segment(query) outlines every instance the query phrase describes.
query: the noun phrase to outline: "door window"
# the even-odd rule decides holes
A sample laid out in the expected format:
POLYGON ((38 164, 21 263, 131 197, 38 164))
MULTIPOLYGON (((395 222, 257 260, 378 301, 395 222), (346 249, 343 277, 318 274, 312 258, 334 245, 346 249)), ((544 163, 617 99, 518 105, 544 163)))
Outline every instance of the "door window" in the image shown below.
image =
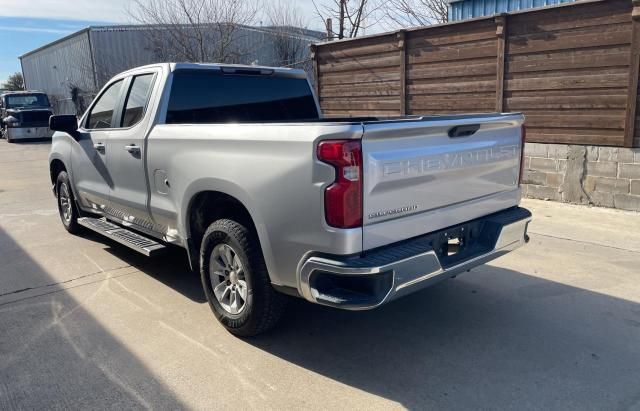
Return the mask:
POLYGON ((119 80, 109 86, 105 92, 101 95, 89 114, 86 123, 88 129, 95 129, 112 128, 115 126, 112 124, 114 111, 118 103, 118 100, 123 83, 123 80, 119 80))
POLYGON ((154 74, 146 74, 142 75, 136 76, 132 79, 132 84, 126 100, 124 115, 122 121, 122 127, 130 127, 142 120, 146 106, 150 96, 153 84, 154 74))

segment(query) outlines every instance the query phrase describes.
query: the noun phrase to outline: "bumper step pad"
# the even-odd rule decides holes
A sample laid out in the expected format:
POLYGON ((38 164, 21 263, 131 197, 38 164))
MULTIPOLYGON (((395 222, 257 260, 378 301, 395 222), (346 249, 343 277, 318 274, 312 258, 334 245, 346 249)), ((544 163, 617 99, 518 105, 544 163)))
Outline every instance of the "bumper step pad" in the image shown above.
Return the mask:
POLYGON ((83 217, 77 220, 80 225, 130 248, 146 256, 151 257, 161 253, 166 249, 166 246, 154 240, 132 231, 100 218, 83 217))

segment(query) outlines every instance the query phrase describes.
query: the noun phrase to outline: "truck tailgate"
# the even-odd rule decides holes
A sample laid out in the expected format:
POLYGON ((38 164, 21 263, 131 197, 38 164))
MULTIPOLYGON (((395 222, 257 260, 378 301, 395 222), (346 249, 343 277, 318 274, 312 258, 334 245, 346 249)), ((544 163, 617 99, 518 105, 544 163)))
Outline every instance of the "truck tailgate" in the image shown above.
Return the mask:
POLYGON ((440 117, 426 117, 411 120, 364 123, 364 134, 362 142, 363 158, 363 249, 370 249, 448 227, 517 205, 520 199, 519 180, 521 149, 521 126, 524 120, 521 114, 496 114, 492 115, 471 115, 440 117))

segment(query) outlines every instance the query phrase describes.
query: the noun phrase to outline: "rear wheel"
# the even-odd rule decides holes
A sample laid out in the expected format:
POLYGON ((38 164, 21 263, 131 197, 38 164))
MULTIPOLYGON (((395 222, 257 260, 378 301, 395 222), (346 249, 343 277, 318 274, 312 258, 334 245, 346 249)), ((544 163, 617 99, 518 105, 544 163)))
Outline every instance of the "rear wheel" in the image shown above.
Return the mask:
POLYGON ((208 302, 216 317, 227 330, 238 336, 253 336, 264 332, 276 325, 284 310, 286 297, 273 289, 260 248, 254 234, 244 225, 228 219, 221 219, 211 224, 205 234, 201 246, 200 261, 201 279, 208 302))
POLYGON ((81 226, 76 222, 79 215, 77 207, 70 183, 68 175, 66 171, 61 171, 58 175, 56 182, 56 190, 57 200, 60 217, 64 227, 69 233, 76 234, 81 231, 81 226))

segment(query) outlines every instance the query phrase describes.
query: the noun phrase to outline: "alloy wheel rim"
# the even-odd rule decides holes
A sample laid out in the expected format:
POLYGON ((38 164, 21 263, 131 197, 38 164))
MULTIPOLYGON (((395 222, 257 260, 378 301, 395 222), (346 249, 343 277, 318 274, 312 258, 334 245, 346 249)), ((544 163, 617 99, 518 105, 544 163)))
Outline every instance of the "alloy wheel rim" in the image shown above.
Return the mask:
POLYGON ((64 221, 68 223, 71 221, 72 215, 72 210, 71 201, 68 188, 66 183, 62 183, 59 188, 59 200, 61 213, 64 221))
POLYGON ((230 314, 236 315, 242 312, 246 305, 248 290, 243 266, 238 255, 232 247, 227 244, 218 244, 214 248, 210 258, 210 279, 214 296, 222 308, 230 314))

